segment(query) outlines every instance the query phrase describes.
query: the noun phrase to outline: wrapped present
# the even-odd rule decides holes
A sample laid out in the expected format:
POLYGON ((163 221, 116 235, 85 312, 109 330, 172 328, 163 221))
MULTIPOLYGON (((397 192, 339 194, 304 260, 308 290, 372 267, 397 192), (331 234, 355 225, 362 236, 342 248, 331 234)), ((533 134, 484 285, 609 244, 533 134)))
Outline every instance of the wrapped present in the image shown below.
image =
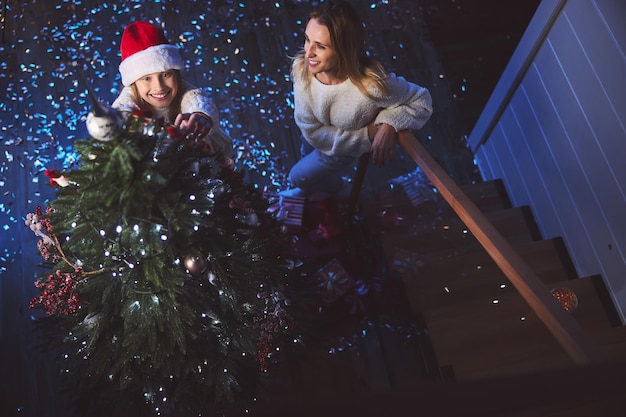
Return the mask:
POLYGON ((319 285, 322 290, 322 295, 323 299, 326 303, 330 304, 336 301, 349 291, 353 287, 355 283, 354 281, 337 258, 334 258, 317 271, 317 277, 320 283, 319 285))
POLYGON ((413 208, 425 202, 432 200, 436 194, 436 190, 430 181, 426 176, 421 169, 417 168, 416 170, 408 174, 389 180, 390 183, 393 184, 403 190, 406 195, 413 206, 413 208))
POLYGON ((336 199, 331 197, 324 200, 307 203, 305 217, 306 215, 305 226, 309 232, 309 238, 314 244, 324 242, 331 238, 340 235, 343 229, 343 218, 340 213, 338 203, 336 199))
POLYGON ((295 233, 300 231, 303 223, 305 201, 305 197, 284 196, 274 193, 265 192, 264 197, 268 200, 269 204, 268 211, 276 216, 277 220, 281 221, 286 227, 288 232, 295 233))

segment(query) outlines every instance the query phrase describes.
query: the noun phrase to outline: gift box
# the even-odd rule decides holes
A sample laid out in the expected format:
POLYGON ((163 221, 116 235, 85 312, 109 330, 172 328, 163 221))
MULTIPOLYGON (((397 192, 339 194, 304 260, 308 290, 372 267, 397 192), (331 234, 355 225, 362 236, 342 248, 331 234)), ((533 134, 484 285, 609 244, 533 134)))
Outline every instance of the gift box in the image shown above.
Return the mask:
POLYGON ((434 199, 436 194, 436 190, 430 181, 421 169, 417 168, 416 170, 408 174, 389 180, 389 183, 402 190, 414 208, 421 204, 434 199))
POLYGON ((334 258, 318 270, 317 277, 320 283, 318 284, 322 291, 322 297, 325 303, 330 304, 336 301, 344 295, 354 286, 355 282, 345 269, 341 263, 337 258, 334 258))
POLYGON ((305 211, 305 228, 309 230, 308 234, 310 241, 316 244, 323 242, 327 242, 328 240, 341 234, 343 230, 343 218, 340 212, 338 203, 336 199, 331 197, 323 200, 312 202, 308 202, 305 211))
POLYGON ((274 193, 265 192, 263 197, 268 200, 269 204, 268 211, 275 215, 276 219, 282 222, 286 226, 288 233, 296 233, 301 230, 303 223, 305 201, 305 197, 284 196, 274 193))

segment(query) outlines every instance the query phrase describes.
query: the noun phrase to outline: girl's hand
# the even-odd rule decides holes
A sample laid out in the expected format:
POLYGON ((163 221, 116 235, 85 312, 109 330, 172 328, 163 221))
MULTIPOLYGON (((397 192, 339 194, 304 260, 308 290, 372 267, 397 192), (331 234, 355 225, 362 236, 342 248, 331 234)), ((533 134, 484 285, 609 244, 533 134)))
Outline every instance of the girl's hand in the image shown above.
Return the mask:
POLYGON ((394 128, 390 125, 384 123, 378 126, 372 139, 373 130, 368 126, 372 143, 371 149, 372 153, 372 159, 375 166, 382 166, 393 159, 397 135, 394 128))
POLYGON ((207 116, 201 113, 185 113, 177 115, 174 125, 183 135, 192 137, 190 139, 198 139, 208 135, 212 127, 212 122, 207 116))

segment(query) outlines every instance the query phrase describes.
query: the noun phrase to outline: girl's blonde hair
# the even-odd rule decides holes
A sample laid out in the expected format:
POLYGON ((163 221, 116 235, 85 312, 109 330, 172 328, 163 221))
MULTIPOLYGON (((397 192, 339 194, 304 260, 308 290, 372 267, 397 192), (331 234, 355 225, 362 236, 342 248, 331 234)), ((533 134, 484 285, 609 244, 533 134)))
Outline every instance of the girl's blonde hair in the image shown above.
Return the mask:
MULTIPOLYGON (((354 85, 366 96, 372 99, 376 98, 375 91, 383 95, 389 95, 389 90, 386 82, 387 74, 381 63, 367 55, 365 45, 366 35, 364 25, 355 9, 348 2, 341 0, 327 0, 321 4, 308 15, 306 24, 313 19, 317 20, 319 24, 326 26, 330 32, 331 45, 338 57, 338 61, 335 76, 341 79, 349 78, 354 85)), ((312 74, 308 69, 305 58, 305 51, 303 47, 293 59, 291 75, 295 78, 297 77, 309 83, 312 78, 312 74)))

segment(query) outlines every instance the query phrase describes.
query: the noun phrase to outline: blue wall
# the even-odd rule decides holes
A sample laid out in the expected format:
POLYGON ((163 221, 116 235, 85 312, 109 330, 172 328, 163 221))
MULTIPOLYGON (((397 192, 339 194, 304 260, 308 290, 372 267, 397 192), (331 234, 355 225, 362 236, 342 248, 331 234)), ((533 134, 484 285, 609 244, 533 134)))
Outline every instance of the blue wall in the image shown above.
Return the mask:
POLYGON ((626 179, 626 54, 626 2, 619 0, 543 0, 469 139, 470 145, 475 151, 478 165, 484 180, 502 178, 515 206, 530 205, 544 238, 562 236, 580 277, 601 274, 611 294, 622 320, 626 319, 626 179))

